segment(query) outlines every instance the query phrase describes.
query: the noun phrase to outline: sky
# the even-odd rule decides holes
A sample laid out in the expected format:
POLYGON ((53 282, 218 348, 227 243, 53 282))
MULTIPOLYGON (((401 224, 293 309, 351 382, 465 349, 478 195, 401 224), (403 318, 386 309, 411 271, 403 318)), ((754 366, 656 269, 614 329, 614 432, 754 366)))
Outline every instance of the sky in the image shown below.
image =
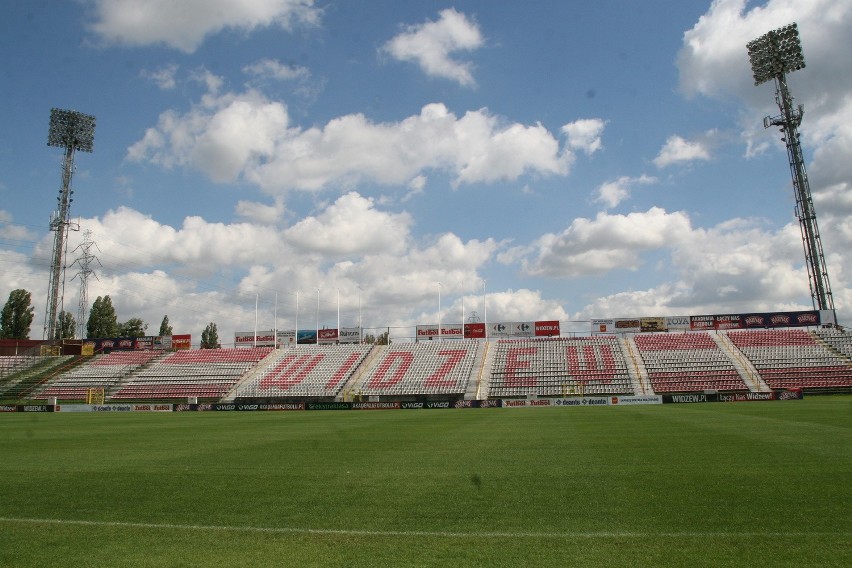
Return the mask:
POLYGON ((89 234, 94 275, 89 278, 88 299, 110 295, 120 321, 141 317, 154 335, 166 314, 176 333, 191 333, 196 344, 206 324, 215 322, 225 346, 239 330, 358 326, 404 340, 415 325, 442 322, 560 320, 564 333, 589 331, 591 318, 694 315, 813 309, 786 151, 777 129, 763 127, 763 117, 778 114, 772 82, 754 86, 745 43, 796 21, 807 66, 787 77, 796 104, 804 104, 801 138, 839 323, 852 324, 852 3, 836 0, 526 1, 258 0, 17 0, 4 10, 0 33, 0 300, 19 287, 32 292, 35 315, 30 338, 42 338, 53 236, 48 227, 61 184, 62 149, 46 145, 51 108, 69 109, 96 116, 93 153, 76 153, 69 242, 63 307, 76 316, 79 302, 81 242, 89 234))

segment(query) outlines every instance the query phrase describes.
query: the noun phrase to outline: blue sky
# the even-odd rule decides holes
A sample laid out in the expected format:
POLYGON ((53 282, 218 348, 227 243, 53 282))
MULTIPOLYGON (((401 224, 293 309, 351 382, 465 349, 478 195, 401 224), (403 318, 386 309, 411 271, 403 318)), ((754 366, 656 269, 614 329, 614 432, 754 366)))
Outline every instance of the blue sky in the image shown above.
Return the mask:
MULTIPOLYGON (((51 107, 72 109, 97 116, 94 153, 77 153, 72 213, 83 231, 71 235, 69 264, 85 230, 90 230, 99 262, 88 296, 111 295, 120 320, 141 316, 155 333, 165 313, 178 331, 198 337, 207 322, 216 322, 226 343, 236 331, 254 329, 257 298, 259 328, 272 328, 277 310, 279 328, 293 327, 299 291, 299 327, 336 326, 339 294, 342 326, 357 324, 359 300, 365 327, 395 326, 401 338, 412 324, 460 320, 474 312, 490 321, 557 319, 568 329, 587 330, 590 318, 809 309, 811 305, 785 150, 775 130, 763 130, 762 117, 777 113, 772 85, 753 86, 745 44, 772 29, 798 21, 807 67, 788 78, 796 102, 805 104, 802 139, 839 319, 846 324, 852 315, 850 180, 852 176, 852 63, 840 54, 852 52, 852 4, 828 1, 526 2, 316 2, 309 0, 83 0, 76 2, 15 2, 0 22, 0 114, 0 298, 19 287, 32 291, 37 315, 30 337, 41 337, 51 238, 47 225, 59 188, 62 150, 45 146, 51 107)), ((68 271, 64 306, 76 315, 79 290, 75 267, 68 271)))

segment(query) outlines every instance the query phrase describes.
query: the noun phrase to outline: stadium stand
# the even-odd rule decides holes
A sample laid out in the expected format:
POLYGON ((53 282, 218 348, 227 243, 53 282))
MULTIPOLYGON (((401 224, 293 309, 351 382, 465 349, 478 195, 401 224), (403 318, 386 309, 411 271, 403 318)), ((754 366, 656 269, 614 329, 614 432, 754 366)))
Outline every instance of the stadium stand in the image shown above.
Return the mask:
POLYGON ((443 395, 449 397, 460 396, 465 393, 472 378, 474 366, 481 345, 473 339, 461 341, 428 341, 416 343, 391 344, 378 356, 376 365, 370 369, 354 388, 357 393, 364 396, 381 396, 390 397, 443 395))
POLYGON ((55 398, 63 400, 85 400, 88 390, 92 388, 102 388, 107 390, 129 375, 135 370, 147 364, 157 357, 162 355, 162 351, 115 351, 108 354, 96 355, 84 363, 60 375, 32 398, 39 399, 55 398))
POLYGON ((261 368, 236 386, 233 398, 334 398, 359 368, 373 346, 352 344, 335 346, 312 345, 278 349, 272 357, 264 362, 261 368))
POLYGON ((196 397, 200 399, 218 399, 228 393, 244 374, 270 354, 272 347, 213 349, 207 350, 181 350, 153 362, 145 368, 134 374, 109 397, 113 400, 157 400, 196 397))
POLYGON ((852 360, 852 334, 833 328, 824 328, 815 331, 816 337, 829 347, 848 359, 852 360))
POLYGON ((492 347, 496 350, 491 365, 489 396, 494 398, 532 395, 543 396, 562 396, 576 394, 632 394, 633 392, 625 358, 616 337, 600 335, 591 337, 539 339, 499 340, 492 347))
MULTIPOLYGON (((827 388, 852 386, 852 367, 847 356, 839 352, 833 352, 816 338, 820 337, 802 329, 779 329, 777 330, 760 330, 728 331, 727 335, 733 343, 753 364, 764 381, 773 389, 802 388, 827 388)), ((843 339, 837 339, 842 346, 843 339)))
POLYGON ((0 357, 0 379, 13 375, 36 365, 43 361, 45 357, 25 355, 12 355, 10 356, 4 356, 0 357))
POLYGON ((643 360, 648 377, 655 392, 662 393, 712 390, 725 391, 740 391, 749 390, 730 358, 722 351, 708 332, 687 332, 685 333, 652 333, 636 335, 633 339, 643 360))

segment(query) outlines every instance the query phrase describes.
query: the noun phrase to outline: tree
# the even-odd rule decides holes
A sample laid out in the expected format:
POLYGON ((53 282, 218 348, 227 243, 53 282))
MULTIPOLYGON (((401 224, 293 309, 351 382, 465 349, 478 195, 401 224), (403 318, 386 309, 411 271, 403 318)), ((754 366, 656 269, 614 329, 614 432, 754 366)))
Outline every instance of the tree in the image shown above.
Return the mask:
POLYGON ((74 338, 76 334, 76 322, 74 316, 70 313, 66 311, 61 311, 58 316, 58 321, 54 339, 56 340, 69 339, 74 338))
POLYGON ((0 314, 0 338, 13 339, 28 339, 30 328, 33 318, 33 308, 31 305, 31 293, 23 289, 17 289, 10 292, 9 297, 0 314))
POLYGON ((377 345, 390 345, 389 335, 389 331, 385 331, 377 336, 370 334, 364 335, 363 342, 364 344, 377 345))
POLYGON ((218 336, 217 325, 211 321, 202 332, 200 348, 203 349, 217 349, 221 347, 218 336))
POLYGON ((165 315, 160 326, 158 336, 169 336, 173 335, 173 329, 169 322, 168 315, 165 315))
POLYGON ((139 318, 133 318, 121 324, 120 323, 118 335, 121 337, 140 337, 144 336, 148 326, 149 325, 139 318))
POLYGON ((106 338, 118 336, 120 329, 110 295, 103 296, 105 297, 98 296, 92 305, 86 328, 87 334, 87 338, 106 338))
POLYGON ((389 335, 389 331, 387 331, 381 334, 380 334, 376 340, 376 344, 379 345, 390 345, 389 335))

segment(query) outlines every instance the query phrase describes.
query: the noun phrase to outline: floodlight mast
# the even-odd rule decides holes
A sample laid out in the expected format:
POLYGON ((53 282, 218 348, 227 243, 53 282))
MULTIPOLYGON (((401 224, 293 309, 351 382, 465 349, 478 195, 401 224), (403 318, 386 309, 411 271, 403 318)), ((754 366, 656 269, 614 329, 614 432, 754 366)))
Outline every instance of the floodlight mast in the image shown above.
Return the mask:
POLYGON ((50 118, 50 125, 47 146, 64 147, 65 153, 62 168, 62 179, 58 199, 58 209, 52 216, 49 227, 51 231, 55 232, 44 327, 44 339, 51 340, 57 337, 57 311, 63 302, 61 286, 64 290, 65 250, 68 231, 71 227, 69 216, 72 190, 71 183, 74 167, 74 155, 76 150, 92 152, 96 117, 75 111, 52 108, 50 118))
POLYGON ((799 220, 813 306, 820 310, 834 310, 834 303, 824 256, 823 249, 799 138, 798 126, 801 122, 804 110, 802 104, 795 108, 786 81, 786 73, 805 68, 797 27, 794 23, 770 32, 748 43, 747 46, 756 86, 773 79, 776 87, 776 102, 781 112, 779 116, 764 118, 764 127, 777 126, 783 135, 781 139, 786 145, 796 201, 796 215, 799 220))

